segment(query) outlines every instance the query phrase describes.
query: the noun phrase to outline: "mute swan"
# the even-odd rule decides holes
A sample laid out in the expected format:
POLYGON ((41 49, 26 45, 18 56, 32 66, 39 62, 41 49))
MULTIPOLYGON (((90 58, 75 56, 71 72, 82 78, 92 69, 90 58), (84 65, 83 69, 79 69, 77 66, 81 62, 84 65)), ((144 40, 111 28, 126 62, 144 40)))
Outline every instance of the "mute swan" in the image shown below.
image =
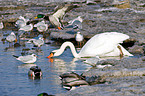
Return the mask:
POLYGON ((121 43, 125 40, 129 38, 129 36, 125 34, 114 32, 108 32, 104 33, 98 34, 92 37, 82 48, 78 54, 76 51, 74 45, 70 42, 65 42, 61 45, 60 49, 52 51, 50 55, 46 58, 54 57, 52 56, 57 56, 61 55, 64 51, 64 50, 68 45, 70 48, 72 53, 75 58, 86 57, 93 57, 97 56, 101 57, 110 56, 120 56, 120 54, 124 56, 133 56, 133 55, 129 53, 126 49, 122 47, 119 43, 121 43))

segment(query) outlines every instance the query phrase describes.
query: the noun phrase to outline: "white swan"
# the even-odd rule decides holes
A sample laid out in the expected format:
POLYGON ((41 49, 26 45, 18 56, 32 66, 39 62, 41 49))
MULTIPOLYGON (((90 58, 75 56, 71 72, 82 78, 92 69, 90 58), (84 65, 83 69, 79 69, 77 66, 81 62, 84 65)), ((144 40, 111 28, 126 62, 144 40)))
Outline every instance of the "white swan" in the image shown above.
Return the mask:
POLYGON ((55 56, 57 56, 61 55, 66 47, 69 46, 72 52, 73 56, 77 58, 84 57, 93 57, 97 56, 101 57, 110 56, 120 56, 120 54, 124 56, 133 56, 133 55, 129 53, 126 49, 122 47, 119 43, 121 43, 125 40, 129 38, 129 36, 125 34, 114 32, 108 32, 104 33, 98 34, 92 37, 82 48, 78 54, 76 51, 74 45, 70 42, 65 42, 61 45, 60 49, 52 51, 50 55, 49 54, 48 58, 55 56))

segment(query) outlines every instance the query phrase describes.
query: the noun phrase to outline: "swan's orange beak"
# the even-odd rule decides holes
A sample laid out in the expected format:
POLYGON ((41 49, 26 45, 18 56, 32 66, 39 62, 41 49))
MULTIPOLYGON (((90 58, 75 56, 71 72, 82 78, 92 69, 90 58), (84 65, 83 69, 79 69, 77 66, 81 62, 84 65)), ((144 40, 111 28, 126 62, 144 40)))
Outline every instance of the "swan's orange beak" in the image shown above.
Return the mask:
POLYGON ((54 56, 54 53, 51 52, 49 56, 46 58, 50 58, 54 56))

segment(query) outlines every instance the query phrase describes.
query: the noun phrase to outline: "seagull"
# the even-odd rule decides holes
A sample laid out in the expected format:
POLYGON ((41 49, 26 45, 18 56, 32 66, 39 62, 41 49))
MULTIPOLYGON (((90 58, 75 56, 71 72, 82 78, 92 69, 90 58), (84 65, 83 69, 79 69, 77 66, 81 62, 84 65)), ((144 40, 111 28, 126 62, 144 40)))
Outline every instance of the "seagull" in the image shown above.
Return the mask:
POLYGON ((34 54, 30 55, 22 56, 17 56, 13 55, 13 56, 17 58, 16 59, 24 63, 32 63, 36 62, 37 58, 35 57, 38 57, 34 54))
POLYGON ((39 48, 44 44, 44 40, 43 37, 39 37, 39 39, 30 39, 27 43, 33 42, 32 43, 39 48))
POLYGON ((16 21, 15 26, 19 28, 20 28, 24 27, 29 20, 30 19, 25 19, 22 15, 21 17, 20 15, 19 20, 16 21))
POLYGON ((92 66, 96 66, 96 65, 100 60, 99 56, 95 56, 97 57, 87 58, 84 62, 92 66))
POLYGON ((83 40, 84 39, 82 34, 79 32, 78 31, 75 38, 78 43, 78 47, 81 47, 81 43, 83 40))
POLYGON ((27 24, 29 25, 26 25, 20 28, 19 30, 22 30, 27 32, 32 30, 33 29, 33 25, 32 24, 28 22, 27 24))
POLYGON ((37 18, 42 18, 46 20, 50 21, 51 24, 56 27, 60 30, 64 28, 63 27, 62 23, 61 23, 63 18, 67 11, 68 12, 69 11, 77 5, 69 4, 67 4, 63 6, 57 6, 57 8, 55 8, 56 10, 54 13, 48 16, 49 15, 38 14, 36 18, 35 16, 35 20, 37 18))
POLYGON ((79 17, 72 19, 74 20, 71 20, 68 22, 70 26, 71 25, 77 20, 81 22, 82 24, 83 20, 81 17, 82 16, 77 16, 79 17))
POLYGON ((11 42, 12 44, 15 40, 15 44, 17 41, 16 36, 14 32, 10 32, 12 33, 6 37, 6 39, 9 43, 9 47, 11 42))
POLYGON ((47 23, 46 25, 44 20, 40 22, 39 22, 33 26, 38 28, 36 29, 40 32, 43 32, 44 34, 44 30, 45 32, 48 28, 48 24, 47 23))
POLYGON ((3 29, 4 27, 2 20, 0 24, 0 29, 3 29))
POLYGON ((83 20, 80 15, 79 17, 78 15, 78 17, 74 19, 69 21, 68 23, 69 23, 68 27, 71 26, 74 28, 72 29, 80 28, 78 29, 82 29, 82 24, 83 20))

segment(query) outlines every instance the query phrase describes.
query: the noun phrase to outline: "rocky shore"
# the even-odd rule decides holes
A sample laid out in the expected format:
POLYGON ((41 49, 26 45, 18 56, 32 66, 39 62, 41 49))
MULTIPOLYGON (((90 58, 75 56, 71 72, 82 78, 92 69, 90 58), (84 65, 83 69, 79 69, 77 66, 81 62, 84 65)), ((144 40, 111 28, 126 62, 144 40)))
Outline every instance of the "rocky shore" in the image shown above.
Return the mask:
MULTIPOLYGON (((75 32, 80 31, 84 36, 85 40, 87 40, 96 34, 104 32, 113 32, 111 31, 120 32, 129 35, 130 39, 124 42, 124 46, 135 56, 133 57, 124 58, 120 60, 109 59, 99 62, 99 64, 112 64, 114 67, 106 67, 102 69, 97 69, 99 68, 93 67, 88 71, 83 73, 83 75, 88 76, 101 76, 106 80, 106 84, 99 84, 91 86, 86 86, 80 87, 75 90, 69 91, 67 93, 55 94, 57 96, 113 96, 111 95, 124 96, 128 95, 130 96, 145 95, 145 55, 145 3, 141 0, 131 0, 124 5, 122 4, 114 3, 113 0, 91 0, 86 2, 85 0, 80 0, 72 2, 62 2, 66 4, 70 3, 78 5, 65 15, 63 22, 64 26, 67 26, 67 22, 77 17, 77 16, 81 16, 83 19, 82 25, 82 29, 78 30, 78 29, 73 30, 73 32, 69 32, 73 29, 66 29, 62 30, 50 29, 45 33, 48 33, 50 38, 54 40, 64 41, 68 40, 74 42, 75 32)), ((47 14, 51 14, 56 6, 62 4, 59 2, 55 2, 43 0, 33 0, 30 2, 21 0, 15 1, 6 0, 0 3, 0 17, 3 15, 4 18, 2 20, 4 23, 5 29, 10 29, 15 30, 14 24, 20 15, 24 16, 33 20, 36 15, 40 13, 47 14)))

